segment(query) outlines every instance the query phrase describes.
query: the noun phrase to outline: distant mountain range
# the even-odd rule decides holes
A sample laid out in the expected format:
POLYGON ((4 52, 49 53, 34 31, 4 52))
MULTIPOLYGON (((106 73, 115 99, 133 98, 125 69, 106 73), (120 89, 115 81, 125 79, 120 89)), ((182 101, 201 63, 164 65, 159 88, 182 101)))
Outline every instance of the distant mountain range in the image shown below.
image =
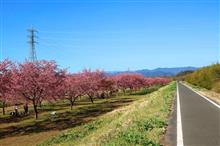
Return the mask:
POLYGON ((147 69, 132 71, 117 71, 107 72, 107 73, 112 75, 124 73, 138 73, 148 77, 153 77, 168 76, 174 76, 183 71, 194 70, 192 71, 199 69, 195 67, 175 67, 173 68, 158 68, 151 70, 147 69))

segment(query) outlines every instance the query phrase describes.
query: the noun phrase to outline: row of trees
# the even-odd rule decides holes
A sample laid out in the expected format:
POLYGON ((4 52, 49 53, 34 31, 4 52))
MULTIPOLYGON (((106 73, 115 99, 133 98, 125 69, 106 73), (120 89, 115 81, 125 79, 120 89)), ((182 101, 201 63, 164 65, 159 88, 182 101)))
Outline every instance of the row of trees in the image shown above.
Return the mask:
POLYGON ((8 60, 3 60, 5 61, 0 62, 0 101, 2 104, 3 110, 3 114, 5 114, 5 110, 6 104, 26 104, 30 103, 33 105, 36 117, 37 120, 38 116, 38 112, 37 108, 43 101, 47 101, 52 102, 57 100, 66 99, 70 100, 71 110, 73 105, 77 98, 83 96, 87 96, 93 104, 93 98, 106 98, 116 93, 120 90, 124 92, 127 89, 136 90, 158 84, 161 85, 167 84, 169 80, 165 78, 147 78, 141 75, 137 74, 122 74, 110 76, 103 72, 98 70, 96 71, 85 70, 79 73, 72 74, 63 69, 59 69, 56 63, 52 61, 48 61, 26 62, 20 64, 16 64, 8 60))

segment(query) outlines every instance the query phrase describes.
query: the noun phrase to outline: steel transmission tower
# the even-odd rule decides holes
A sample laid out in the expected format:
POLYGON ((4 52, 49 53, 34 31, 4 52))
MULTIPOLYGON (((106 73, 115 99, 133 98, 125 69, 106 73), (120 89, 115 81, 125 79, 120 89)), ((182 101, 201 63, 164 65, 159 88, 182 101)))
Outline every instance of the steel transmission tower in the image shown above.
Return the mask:
POLYGON ((27 30, 30 34, 28 37, 29 39, 28 43, 30 44, 29 61, 33 62, 37 61, 36 51, 35 48, 35 44, 37 43, 35 38, 36 38, 35 32, 36 34, 37 30, 36 30, 32 27, 33 28, 31 28, 27 30))

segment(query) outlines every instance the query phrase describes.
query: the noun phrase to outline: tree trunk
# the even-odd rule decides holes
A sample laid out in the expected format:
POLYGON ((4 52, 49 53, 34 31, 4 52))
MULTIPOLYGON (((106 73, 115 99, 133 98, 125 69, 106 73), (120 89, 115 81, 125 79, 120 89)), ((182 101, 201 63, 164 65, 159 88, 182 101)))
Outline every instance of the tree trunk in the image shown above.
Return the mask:
POLYGON ((113 91, 110 91, 109 95, 107 96, 110 96, 108 97, 113 96, 113 91))
POLYGON ((42 101, 39 102, 39 107, 42 107, 42 101))
POLYGON ((5 115, 5 103, 4 100, 2 105, 3 107, 2 106, 3 109, 3 115, 5 115))
POLYGON ((71 111, 73 108, 73 101, 71 99, 71 111))
POLYGON ((126 90, 124 89, 122 89, 123 93, 124 96, 126 92, 126 90))
POLYGON ((29 113, 29 107, 27 103, 26 112, 27 113, 29 113))
POLYGON ((33 103, 35 114, 35 118, 38 119, 38 116, 37 105, 34 101, 33 103))
POLYGON ((89 97, 92 103, 94 103, 93 100, 93 99, 90 95, 89 97))
POLYGON ((28 104, 26 102, 23 107, 24 107, 24 113, 27 114, 29 113, 28 106, 28 104))
POLYGON ((76 97, 75 98, 71 98, 70 100, 71 106, 71 111, 73 108, 73 104, 75 103, 76 97))

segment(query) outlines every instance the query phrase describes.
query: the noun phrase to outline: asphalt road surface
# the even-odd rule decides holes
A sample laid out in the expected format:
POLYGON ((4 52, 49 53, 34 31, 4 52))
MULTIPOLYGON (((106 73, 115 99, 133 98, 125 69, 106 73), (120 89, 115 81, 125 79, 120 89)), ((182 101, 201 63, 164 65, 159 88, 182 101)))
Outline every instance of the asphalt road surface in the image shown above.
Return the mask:
MULTIPOLYGON (((219 107, 216 106, 199 95, 184 85, 180 83, 177 83, 179 91, 179 102, 181 115, 182 129, 182 133, 183 145, 186 146, 220 146, 220 111, 219 107)), ((177 133, 179 132, 177 128, 177 133)))

